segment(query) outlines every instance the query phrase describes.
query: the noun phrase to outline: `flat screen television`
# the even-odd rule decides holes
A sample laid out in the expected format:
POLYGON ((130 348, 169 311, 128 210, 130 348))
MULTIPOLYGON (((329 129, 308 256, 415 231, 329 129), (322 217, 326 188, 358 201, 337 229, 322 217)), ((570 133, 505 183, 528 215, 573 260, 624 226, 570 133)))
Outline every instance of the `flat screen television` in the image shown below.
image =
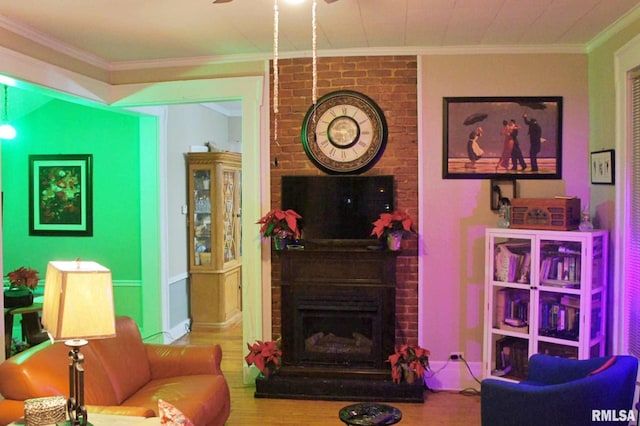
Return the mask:
POLYGON ((380 176, 282 176, 281 209, 293 209, 303 217, 300 222, 304 241, 330 240, 360 240, 371 239, 372 223, 379 218, 380 213, 394 211, 394 177, 389 175, 380 176))

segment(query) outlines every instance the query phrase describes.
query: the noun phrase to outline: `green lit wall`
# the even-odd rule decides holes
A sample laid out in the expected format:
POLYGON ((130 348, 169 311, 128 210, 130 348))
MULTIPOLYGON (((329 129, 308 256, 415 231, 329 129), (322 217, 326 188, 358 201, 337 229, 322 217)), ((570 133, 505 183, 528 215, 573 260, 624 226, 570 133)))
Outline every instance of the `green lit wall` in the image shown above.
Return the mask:
POLYGON ((39 269, 43 280, 47 262, 51 260, 70 260, 78 258, 95 261, 109 267, 113 273, 116 310, 117 315, 129 315, 139 322, 142 318, 141 262, 141 202, 140 119, 136 116, 54 99, 13 122, 19 133, 13 141, 2 141, 2 175, 4 204, 3 245, 4 249, 3 264, 5 273, 23 265, 39 269), (30 154, 93 154, 93 213, 94 231, 92 237, 48 237, 28 235, 28 158, 30 154))

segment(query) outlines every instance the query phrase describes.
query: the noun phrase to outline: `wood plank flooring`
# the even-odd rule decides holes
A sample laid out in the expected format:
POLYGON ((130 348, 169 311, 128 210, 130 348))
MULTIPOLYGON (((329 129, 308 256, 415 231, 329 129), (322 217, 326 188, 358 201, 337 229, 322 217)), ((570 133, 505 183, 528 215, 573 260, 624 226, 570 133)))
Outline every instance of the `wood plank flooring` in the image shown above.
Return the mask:
MULTIPOLYGON (((281 425, 329 426, 345 425, 338 419, 338 412, 342 407, 360 401, 315 401, 254 398, 255 385, 247 386, 243 385, 241 372, 244 355, 246 351, 246 343, 242 341, 242 326, 238 325, 206 332, 194 331, 179 339, 173 344, 199 344, 218 343, 222 346, 223 354, 222 368, 229 384, 231 396, 231 413, 226 426, 281 425)), ((480 425, 480 399, 478 395, 466 395, 456 392, 428 392, 424 404, 406 403, 391 403, 403 412, 403 418, 399 424, 405 426, 419 425, 436 426, 471 426, 480 425)))

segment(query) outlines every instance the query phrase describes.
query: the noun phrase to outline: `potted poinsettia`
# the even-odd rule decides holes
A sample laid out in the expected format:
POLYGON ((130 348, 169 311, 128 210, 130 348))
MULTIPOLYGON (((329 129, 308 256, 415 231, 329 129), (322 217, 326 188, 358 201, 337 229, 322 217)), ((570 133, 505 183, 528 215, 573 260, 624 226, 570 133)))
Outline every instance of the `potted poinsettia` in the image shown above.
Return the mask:
POLYGON ((29 306, 33 303, 33 291, 37 286, 40 279, 38 271, 34 269, 22 266, 7 274, 10 285, 9 289, 4 292, 4 304, 5 308, 11 308, 29 306))
POLYGON ((392 371, 392 378, 394 383, 400 383, 403 379, 408 383, 412 383, 417 378, 423 378, 426 371, 430 370, 429 363, 429 357, 431 352, 417 345, 409 345, 405 344, 396 348, 394 353, 387 358, 390 363, 392 371))
POLYGON ((246 343, 250 352, 245 356, 245 360, 250 367, 254 363, 258 369, 266 379, 270 374, 277 371, 281 364, 282 352, 275 341, 265 341, 255 340, 257 341, 253 344, 246 343))
POLYGON ((298 226, 298 220, 303 218, 298 213, 291 209, 285 210, 275 209, 270 211, 259 220, 256 224, 261 224, 260 232, 263 237, 271 237, 274 241, 274 247, 278 250, 286 246, 285 241, 289 239, 295 239, 300 238, 300 230, 298 226))
POLYGON ((374 235, 380 238, 386 238, 389 249, 394 250, 399 250, 402 238, 407 235, 415 232, 413 228, 413 220, 405 210, 398 209, 388 213, 381 213, 378 220, 373 223, 374 227, 370 235, 374 235))

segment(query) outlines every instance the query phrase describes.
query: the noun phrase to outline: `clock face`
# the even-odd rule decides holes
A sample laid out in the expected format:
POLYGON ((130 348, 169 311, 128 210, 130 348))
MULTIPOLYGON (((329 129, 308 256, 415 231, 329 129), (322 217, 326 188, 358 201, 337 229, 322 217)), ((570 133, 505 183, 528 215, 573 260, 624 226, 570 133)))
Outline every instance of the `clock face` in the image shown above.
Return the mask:
POLYGON ((387 130, 386 123, 383 113, 373 100, 358 92, 344 90, 330 93, 320 98, 315 106, 311 106, 304 119, 302 129, 302 143, 307 155, 316 166, 328 173, 360 173, 372 167, 381 155, 385 148, 387 137, 387 130))

